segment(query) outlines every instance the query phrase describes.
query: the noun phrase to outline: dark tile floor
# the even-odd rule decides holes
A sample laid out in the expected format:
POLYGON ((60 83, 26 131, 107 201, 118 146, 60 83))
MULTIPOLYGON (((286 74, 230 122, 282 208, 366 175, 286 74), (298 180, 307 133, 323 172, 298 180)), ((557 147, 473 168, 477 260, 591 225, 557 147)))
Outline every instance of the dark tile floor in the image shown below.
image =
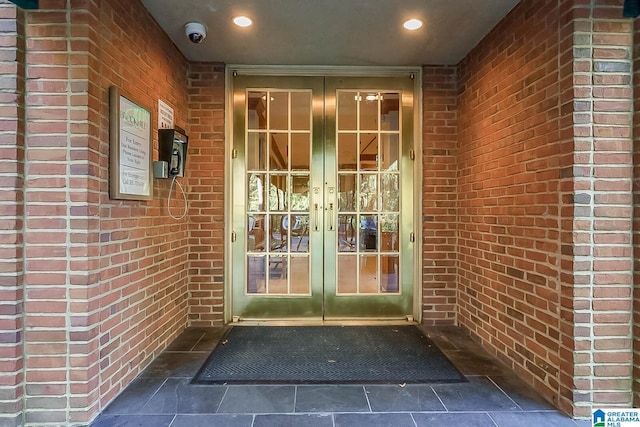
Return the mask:
POLYGON ((319 427, 366 426, 421 427, 452 424, 458 427, 508 427, 531 426, 564 427, 591 426, 591 422, 574 420, 560 413, 494 360, 455 327, 437 328, 422 328, 468 379, 468 383, 411 385, 191 385, 190 381, 224 333, 225 328, 189 328, 113 401, 90 426, 95 427, 147 427, 219 426, 224 427, 283 427, 292 426, 319 427))

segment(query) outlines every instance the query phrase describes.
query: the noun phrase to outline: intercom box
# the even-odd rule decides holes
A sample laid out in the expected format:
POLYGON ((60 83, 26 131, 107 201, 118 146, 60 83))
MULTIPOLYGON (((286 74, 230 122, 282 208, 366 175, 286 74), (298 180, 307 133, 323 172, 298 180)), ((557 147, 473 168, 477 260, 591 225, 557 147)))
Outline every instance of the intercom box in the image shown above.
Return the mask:
POLYGON ((168 176, 178 176, 183 177, 186 165, 188 141, 188 136, 180 129, 158 129, 159 153, 159 161, 164 161, 168 163, 168 176))

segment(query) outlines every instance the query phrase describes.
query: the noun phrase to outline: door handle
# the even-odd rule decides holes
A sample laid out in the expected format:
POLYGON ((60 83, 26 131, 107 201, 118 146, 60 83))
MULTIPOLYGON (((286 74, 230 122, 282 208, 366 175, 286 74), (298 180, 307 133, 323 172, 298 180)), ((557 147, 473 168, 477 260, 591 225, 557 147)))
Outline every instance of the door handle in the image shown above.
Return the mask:
POLYGON ((329 222, 328 229, 329 231, 333 231, 334 229, 334 205, 333 203, 329 203, 329 222))
POLYGON ((318 231, 319 230, 318 226, 319 222, 319 207, 318 203, 315 203, 314 206, 314 231, 318 231))

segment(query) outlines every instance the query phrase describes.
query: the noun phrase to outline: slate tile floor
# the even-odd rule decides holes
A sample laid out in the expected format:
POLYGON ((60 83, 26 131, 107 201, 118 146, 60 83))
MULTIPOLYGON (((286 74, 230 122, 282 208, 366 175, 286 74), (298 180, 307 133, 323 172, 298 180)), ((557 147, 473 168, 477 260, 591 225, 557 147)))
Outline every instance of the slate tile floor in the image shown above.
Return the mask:
POLYGON ((90 426, 95 427, 204 427, 209 426, 232 427, 286 427, 290 426, 321 427, 363 426, 370 427, 420 427, 453 425, 457 427, 509 427, 532 426, 562 427, 591 426, 589 421, 573 420, 557 411, 511 373, 490 357, 456 327, 422 328, 468 379, 469 383, 418 385, 241 385, 191 385, 190 381, 225 332, 225 328, 189 328, 179 337, 131 384, 115 399, 90 426))

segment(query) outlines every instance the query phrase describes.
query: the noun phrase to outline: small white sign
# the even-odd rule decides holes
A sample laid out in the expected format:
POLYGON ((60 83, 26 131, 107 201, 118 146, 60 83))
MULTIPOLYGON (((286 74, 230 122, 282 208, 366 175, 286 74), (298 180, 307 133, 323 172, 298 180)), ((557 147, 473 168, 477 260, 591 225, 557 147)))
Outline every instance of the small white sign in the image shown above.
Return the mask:
POLYGON ((158 100, 158 129, 174 129, 174 112, 173 108, 161 100, 158 100))
POLYGON ((612 408, 599 408, 592 411, 592 427, 640 427, 640 409, 612 408))

